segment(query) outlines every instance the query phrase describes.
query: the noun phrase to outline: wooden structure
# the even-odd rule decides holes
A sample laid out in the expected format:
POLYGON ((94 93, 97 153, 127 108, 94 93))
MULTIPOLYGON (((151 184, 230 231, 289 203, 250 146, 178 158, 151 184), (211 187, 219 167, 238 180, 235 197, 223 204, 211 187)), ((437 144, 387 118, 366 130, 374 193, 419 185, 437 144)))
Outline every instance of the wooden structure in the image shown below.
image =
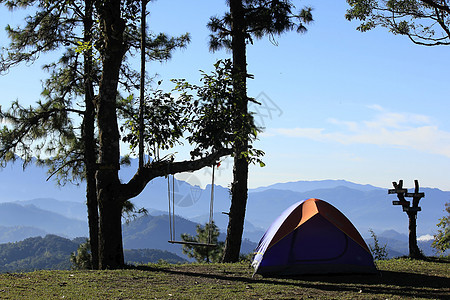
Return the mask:
POLYGON ((425 197, 425 195, 423 192, 419 192, 419 185, 418 180, 414 180, 415 186, 414 193, 409 193, 407 189, 403 188, 403 180, 399 180, 399 182, 393 182, 394 189, 389 189, 387 194, 397 194, 398 201, 392 201, 393 205, 402 205, 403 211, 407 213, 409 220, 409 256, 412 258, 424 258, 417 244, 417 235, 416 231, 417 223, 417 213, 422 210, 419 206, 419 200, 425 197), (412 198, 412 206, 410 201, 408 201, 404 198, 412 198))

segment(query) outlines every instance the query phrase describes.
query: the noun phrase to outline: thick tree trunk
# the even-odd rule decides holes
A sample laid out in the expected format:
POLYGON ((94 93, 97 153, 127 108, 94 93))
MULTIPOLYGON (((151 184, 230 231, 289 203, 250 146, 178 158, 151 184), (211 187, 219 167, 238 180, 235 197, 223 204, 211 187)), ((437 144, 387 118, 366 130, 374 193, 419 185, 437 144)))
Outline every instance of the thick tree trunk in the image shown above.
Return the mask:
POLYGON ((123 248, 121 219, 122 213, 122 206, 121 202, 117 201, 110 191, 114 189, 105 188, 105 189, 100 190, 99 195, 100 203, 99 201, 100 217, 100 227, 99 250, 99 265, 100 269, 117 269, 124 266, 123 248))
POLYGON ((97 103, 97 117, 100 149, 99 154, 99 165, 96 176, 97 184, 97 193, 100 217, 99 246, 99 268, 104 269, 108 268, 113 269, 122 267, 124 263, 122 244, 121 215, 123 200, 119 195, 120 184, 118 173, 120 160, 119 137, 116 109, 116 100, 120 67, 126 50, 123 38, 125 24, 121 16, 121 0, 116 0, 96 2, 98 12, 99 12, 104 44, 102 55, 103 70, 99 88, 99 95, 97 103))
POLYGON ((100 216, 99 239, 99 268, 104 269, 113 269, 122 267, 124 263, 122 240, 121 215, 124 201, 136 196, 140 193, 151 179, 164 175, 196 170, 214 163, 222 156, 230 154, 230 151, 226 149, 197 160, 174 163, 166 161, 139 168, 137 174, 126 184, 121 184, 118 177, 120 157, 119 146, 119 134, 116 110, 116 100, 120 66, 127 49, 123 39, 125 24, 121 17, 121 0, 110 0, 108 1, 96 1, 95 4, 100 17, 100 24, 103 36, 103 46, 101 50, 103 68, 100 83, 98 100, 96 101, 99 138, 99 162, 96 175, 97 196, 100 216))
POLYGON ((232 20, 232 41, 233 63, 233 86, 235 97, 235 132, 239 133, 235 143, 233 178, 231 190, 232 195, 224 254, 223 259, 224 262, 237 262, 239 258, 245 215, 247 201, 248 183, 248 163, 247 158, 242 154, 248 152, 248 123, 247 117, 248 111, 248 103, 246 85, 247 72, 246 55, 245 32, 246 28, 242 0, 230 0, 230 12, 232 20))
MULTIPOLYGON (((95 174, 96 170, 96 154, 95 131, 95 117, 94 92, 92 78, 93 74, 92 69, 92 50, 88 49, 84 54, 84 81, 85 103, 85 112, 83 120, 84 157, 86 172, 86 193, 89 229, 89 239, 90 243, 93 269, 98 269, 99 265, 98 254, 98 236, 99 230, 98 209, 95 174)), ((93 2, 90 0, 85 0, 84 32, 84 43, 92 43, 91 32, 93 24, 92 16, 93 12, 93 2)))
POLYGON ((408 212, 409 224, 409 254, 410 258, 416 259, 420 259, 424 257, 423 256, 417 244, 417 236, 416 232, 417 224, 417 212, 408 212))

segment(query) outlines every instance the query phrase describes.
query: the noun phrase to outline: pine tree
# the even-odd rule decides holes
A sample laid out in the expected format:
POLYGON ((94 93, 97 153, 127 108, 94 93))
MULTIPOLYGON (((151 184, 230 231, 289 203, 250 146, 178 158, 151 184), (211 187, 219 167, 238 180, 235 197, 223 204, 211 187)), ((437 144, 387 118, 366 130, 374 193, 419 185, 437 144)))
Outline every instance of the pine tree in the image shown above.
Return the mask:
MULTIPOLYGON (((0 116, 8 121, 10 125, 4 127, 1 132, 0 159, 3 164, 14 160, 19 153, 25 160, 25 166, 33 161, 33 156, 38 156, 38 162, 50 165, 50 172, 62 180, 77 181, 89 176, 88 180, 95 178, 95 189, 88 191, 89 195, 96 193, 97 201, 88 202, 90 212, 97 212, 96 203, 98 203, 99 218, 98 251, 99 268, 118 268, 124 264, 121 229, 121 218, 124 207, 129 207, 129 201, 143 190, 148 182, 157 177, 175 173, 196 170, 213 164, 222 156, 230 153, 226 146, 216 151, 205 152, 199 149, 197 159, 176 162, 171 158, 148 161, 128 183, 120 183, 118 176, 120 165, 119 143, 122 137, 118 124, 118 117, 127 115, 126 108, 118 91, 132 92, 140 75, 127 62, 127 56, 134 49, 139 49, 140 36, 138 27, 140 2, 112 0, 87 2, 79 1, 64 3, 53 1, 6 1, 10 7, 32 7, 33 16, 27 19, 24 28, 9 29, 11 44, 1 62, 1 70, 5 71, 20 63, 33 63, 44 53, 63 50, 64 54, 59 61, 46 67, 52 73, 43 93, 45 101, 27 109, 14 102, 10 110, 0 112, 0 116), (85 3, 92 3, 94 19, 98 19, 89 36, 76 36, 73 32, 84 32, 83 28, 77 28, 79 24, 89 23, 88 17, 83 19, 81 13, 89 6, 85 3), (85 109, 73 108, 80 97, 84 97, 87 102, 85 109), (73 113, 85 117, 80 126, 74 122, 73 113), (89 57, 93 65, 81 64, 82 57, 89 57), (93 154, 95 154, 95 165, 88 173, 86 161, 90 164, 94 161, 93 154), (95 113, 97 127, 92 132, 93 112, 95 113), (46 157, 39 157, 43 152, 46 157)), ((173 38, 161 34, 146 38, 146 60, 167 60, 174 49, 185 46, 189 39, 189 35, 173 38)), ((158 137, 163 140, 172 138, 158 137)))
POLYGON ((252 139, 256 138, 256 130, 251 115, 248 111, 248 101, 254 101, 247 96, 247 78, 251 77, 247 72, 246 49, 247 44, 252 43, 253 39, 257 39, 267 36, 273 41, 275 36, 293 30, 301 33, 306 31, 305 25, 312 21, 311 8, 304 8, 297 15, 293 12, 295 8, 291 1, 283 0, 229 0, 230 11, 221 18, 212 17, 208 25, 212 33, 210 41, 210 49, 214 51, 224 47, 232 51, 234 100, 234 108, 235 112, 233 126, 236 135, 234 143, 234 157, 233 180, 231 188, 231 203, 223 262, 235 262, 239 260, 239 256, 243 230, 248 190, 248 163, 254 161, 262 163, 257 157, 263 155, 262 151, 254 149, 251 144, 252 139))
POLYGON ((182 240, 188 243, 183 245, 183 254, 187 254, 188 257, 196 259, 197 262, 220 262, 223 252, 224 242, 219 242, 218 239, 220 232, 217 226, 214 222, 210 223, 206 223, 205 226, 197 225, 196 231, 197 235, 195 237, 188 234, 182 234, 181 237, 182 240), (216 245, 214 246, 210 246, 200 245, 201 244, 205 244, 216 245), (197 242, 199 245, 196 245, 197 242))

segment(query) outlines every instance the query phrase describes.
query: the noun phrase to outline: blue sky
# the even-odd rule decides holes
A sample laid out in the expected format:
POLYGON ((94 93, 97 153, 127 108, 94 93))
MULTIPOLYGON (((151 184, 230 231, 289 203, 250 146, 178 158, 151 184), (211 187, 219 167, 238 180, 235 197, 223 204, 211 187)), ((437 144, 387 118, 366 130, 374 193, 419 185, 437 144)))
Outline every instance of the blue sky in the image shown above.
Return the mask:
MULTIPOLYGON (((450 87, 448 47, 426 47, 414 45, 405 37, 393 35, 383 28, 364 33, 356 32, 357 22, 347 22, 344 16, 348 5, 345 0, 293 1, 299 8, 305 5, 313 6, 314 23, 309 25, 307 34, 288 33, 278 38, 278 46, 274 46, 266 37, 248 46, 248 69, 256 78, 248 82, 248 94, 263 102, 263 106, 252 108, 257 112, 255 120, 266 128, 255 145, 266 152, 264 159, 266 167, 251 166, 249 181, 250 187, 264 186, 279 182, 304 180, 339 179, 389 188, 392 182, 404 178, 406 186, 413 187, 413 179, 418 179, 421 185, 450 191, 450 124, 448 120, 450 87)), ((152 63, 147 66, 149 74, 159 73, 158 79, 185 78, 194 83, 199 77, 198 69, 209 71, 217 59, 230 57, 225 51, 210 53, 207 45, 209 32, 205 26, 210 16, 220 15, 226 10, 225 1, 187 1, 179 0, 165 1, 161 0, 148 5, 149 15, 148 24, 150 30, 175 35, 190 31, 193 42, 184 50, 178 51, 171 60, 162 64, 152 63)), ((32 105, 40 91, 40 80, 46 75, 36 66, 20 66, 0 79, 1 105, 16 99, 32 105)), ((219 170, 216 182, 224 186, 231 182, 232 162, 227 159, 219 170)), ((0 9, 0 27, 21 22, 19 14, 0 9)), ((208 169, 194 173, 203 185, 208 183, 208 169)), ((0 34, 0 44, 6 45, 5 34, 0 34)), ((182 149, 179 158, 183 158, 182 149)))

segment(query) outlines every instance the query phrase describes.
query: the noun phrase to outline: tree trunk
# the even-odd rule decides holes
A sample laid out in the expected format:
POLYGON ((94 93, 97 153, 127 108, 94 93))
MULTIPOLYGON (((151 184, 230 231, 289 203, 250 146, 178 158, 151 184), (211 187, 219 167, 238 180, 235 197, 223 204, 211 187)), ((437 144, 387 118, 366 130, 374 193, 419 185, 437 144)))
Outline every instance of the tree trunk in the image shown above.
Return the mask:
POLYGON ((142 169, 144 165, 144 117, 145 95, 145 60, 146 38, 146 8, 147 0, 141 0, 141 53, 140 59, 141 59, 140 89, 139 106, 139 149, 138 153, 139 157, 139 169, 142 169))
MULTIPOLYGON (((95 117, 94 92, 92 78, 93 74, 92 69, 92 49, 87 49, 84 54, 84 81, 85 103, 85 111, 83 119, 83 131, 84 151, 84 156, 86 172, 86 193, 89 230, 89 238, 91 250, 92 264, 93 269, 98 269, 99 265, 98 260, 98 231, 99 227, 98 212, 95 172, 96 172, 96 155, 95 130, 95 117)), ((92 43, 91 32, 93 24, 92 16, 93 12, 93 2, 90 0, 85 0, 85 15, 83 20, 84 24, 84 43, 92 43)))
POLYGON ((99 192, 99 200, 100 218, 99 259, 99 269, 117 269, 124 266, 123 246, 122 235, 122 226, 121 222, 122 210, 122 204, 113 197, 115 196, 110 194, 110 189, 104 189, 99 192))
POLYGON ((248 163, 247 158, 243 154, 248 151, 248 121, 247 117, 248 113, 248 103, 246 85, 247 72, 246 53, 245 34, 246 28, 242 0, 230 0, 230 11, 232 22, 232 42, 233 64, 233 83, 235 107, 235 132, 239 133, 235 141, 235 146, 233 176, 233 181, 231 189, 232 194, 228 225, 223 260, 225 262, 237 262, 239 258, 245 215, 247 201, 248 183, 248 163))
POLYGON ((102 51, 102 63, 103 67, 99 90, 99 95, 97 103, 97 117, 100 149, 99 154, 99 165, 96 176, 97 184, 97 193, 100 217, 99 246, 99 268, 104 269, 109 268, 113 269, 122 267, 124 263, 122 243, 121 216, 123 201, 120 197, 118 192, 120 185, 118 174, 120 160, 119 137, 116 109, 116 99, 120 67, 126 50, 123 38, 125 23, 121 16, 121 0, 116 0, 95 2, 99 13, 104 45, 102 51))
POLYGON ((417 222, 417 212, 408 212, 409 224, 409 254, 410 258, 416 259, 420 259, 424 257, 423 256, 417 244, 417 236, 416 231, 417 225, 416 220, 417 222))

